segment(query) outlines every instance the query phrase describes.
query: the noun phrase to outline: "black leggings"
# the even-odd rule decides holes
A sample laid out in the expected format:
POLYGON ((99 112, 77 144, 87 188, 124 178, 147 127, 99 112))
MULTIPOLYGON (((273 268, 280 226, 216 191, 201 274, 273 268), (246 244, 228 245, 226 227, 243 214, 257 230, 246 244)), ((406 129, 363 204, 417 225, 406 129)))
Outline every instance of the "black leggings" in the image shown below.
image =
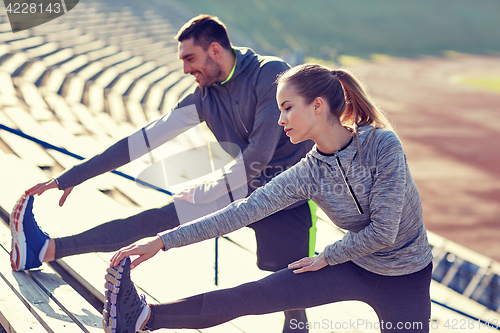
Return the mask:
MULTIPOLYGON (((57 259, 68 256, 92 252, 112 252, 129 245, 143 238, 154 236, 160 232, 174 228, 180 225, 175 203, 171 202, 162 208, 148 210, 127 218, 114 220, 97 226, 79 234, 61 238, 55 238, 55 258, 57 259)), ((296 207, 278 212, 249 226, 255 231, 257 243, 257 264, 260 269, 275 272, 285 267, 292 262, 308 256, 309 250, 311 219, 310 206, 306 203, 296 207)), ((285 332, 303 333, 308 330, 291 330, 289 324, 290 320, 302 320, 307 317, 304 310, 285 311, 285 332)), ((225 204, 224 200, 220 200, 215 202, 219 208, 223 208, 225 204)), ((198 211, 194 204, 193 211, 198 211)), ((189 208, 190 204, 184 203, 189 208)))
MULTIPOLYGON (((151 316, 147 324, 148 329, 171 328, 204 328, 214 326, 244 315, 257 315, 286 310, 307 308, 330 303, 351 300, 363 301, 371 306, 378 315, 381 333, 400 331, 417 332, 428 332, 430 315, 430 298, 429 291, 432 269, 432 263, 417 273, 400 276, 382 276, 368 271, 351 262, 338 265, 325 267, 315 272, 295 274, 290 270, 284 269, 255 282, 247 283, 233 288, 214 291, 187 298, 176 302, 161 304, 151 304, 151 316)), ((341 322, 343 318, 337 318, 333 312, 331 322, 341 322)), ((357 328, 363 331, 363 326, 357 328)))

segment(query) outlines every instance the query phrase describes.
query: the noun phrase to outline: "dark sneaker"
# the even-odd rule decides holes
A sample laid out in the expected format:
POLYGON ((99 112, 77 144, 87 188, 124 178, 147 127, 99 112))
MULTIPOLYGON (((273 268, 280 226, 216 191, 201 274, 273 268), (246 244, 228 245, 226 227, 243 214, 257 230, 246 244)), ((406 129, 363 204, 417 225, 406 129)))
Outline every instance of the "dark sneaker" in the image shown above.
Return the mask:
POLYGON ((133 333, 140 329, 136 327, 139 318, 145 309, 146 303, 144 295, 139 296, 135 287, 130 278, 130 266, 131 262, 129 257, 122 260, 118 266, 107 268, 107 273, 105 276, 105 294, 106 300, 103 311, 103 328, 106 333, 133 333))
POLYGON ((10 256, 12 269, 15 271, 26 270, 41 266, 43 258, 40 258, 40 254, 43 248, 46 248, 50 237, 39 228, 32 213, 34 197, 26 194, 24 194, 17 202, 10 216, 10 224, 12 239, 11 251, 10 256))

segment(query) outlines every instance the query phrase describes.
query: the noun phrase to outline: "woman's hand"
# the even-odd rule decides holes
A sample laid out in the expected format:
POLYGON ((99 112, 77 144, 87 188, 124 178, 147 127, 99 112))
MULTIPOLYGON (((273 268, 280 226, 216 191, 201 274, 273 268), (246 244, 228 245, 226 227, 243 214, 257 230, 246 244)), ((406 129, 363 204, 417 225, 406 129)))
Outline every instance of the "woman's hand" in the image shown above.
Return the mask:
POLYGON ((288 269, 292 269, 295 274, 301 273, 309 271, 316 271, 328 265, 324 257, 323 251, 320 254, 313 257, 306 257, 299 260, 288 265, 288 269))
MULTIPOLYGON (((46 182, 40 183, 25 191, 25 193, 30 195, 32 196, 37 195, 41 195, 47 190, 55 188, 58 188, 57 183, 53 178, 46 182)), ((60 200, 58 205, 62 207, 66 200, 66 199, 73 189, 75 187, 70 187, 66 189, 65 189, 63 194, 60 200)))
POLYGON ((131 269, 135 268, 141 263, 151 258, 164 248, 164 244, 162 240, 158 235, 152 240, 143 244, 134 244, 127 247, 122 248, 114 255, 110 261, 111 266, 117 266, 123 258, 136 255, 140 256, 134 260, 131 264, 131 269))

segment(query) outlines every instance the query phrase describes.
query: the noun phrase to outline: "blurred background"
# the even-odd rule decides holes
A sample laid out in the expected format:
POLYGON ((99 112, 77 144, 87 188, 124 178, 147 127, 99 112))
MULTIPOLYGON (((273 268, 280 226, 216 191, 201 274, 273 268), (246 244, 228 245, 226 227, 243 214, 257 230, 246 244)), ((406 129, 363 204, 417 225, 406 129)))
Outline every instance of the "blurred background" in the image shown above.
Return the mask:
MULTIPOLYGON (((434 297, 447 304, 484 318, 500 308, 500 220, 500 156, 498 138, 500 126, 500 2, 496 0, 442 0, 438 1, 364 0, 337 1, 261 0, 145 0, 141 1, 82 0, 68 13, 40 26, 13 34, 4 5, 0 6, 0 123, 85 157, 92 156, 172 108, 180 96, 195 90, 194 78, 184 75, 173 37, 185 22, 201 13, 217 16, 227 25, 234 46, 250 46, 259 54, 280 56, 292 65, 308 62, 318 62, 334 68, 348 68, 363 81, 379 106, 389 115, 403 144, 411 170, 422 196, 425 222, 434 248, 434 297)), ((62 210, 56 207, 57 199, 42 199, 50 210, 37 213, 45 221, 65 220, 77 210, 81 220, 71 225, 55 224, 44 226, 53 235, 75 233, 106 220, 164 204, 165 196, 107 176, 100 176, 89 184, 89 191, 97 191, 118 206, 103 213, 93 212, 100 203, 83 196, 81 202, 62 210)), ((6 167, 1 175, 0 203, 5 217, 19 192, 72 166, 76 160, 52 149, 30 142, 4 130, 0 130, 0 164, 6 167), (39 173, 37 177, 12 183, 12 158, 19 159, 22 166, 39 173)), ((234 261, 221 262, 221 276, 232 276, 220 283, 230 285, 261 277, 258 271, 250 272, 240 247, 224 243, 229 250, 240 255, 236 270, 234 261)), ((171 154, 214 140, 205 126, 201 125, 164 146, 171 154)), ((201 292, 213 287, 213 276, 204 281, 200 276, 213 275, 213 260, 197 264, 209 273, 203 275, 186 266, 187 271, 171 278, 181 283, 187 276, 199 278, 189 292, 201 292)), ((325 238, 318 238, 317 251, 343 233, 324 223, 325 238)), ((85 270, 79 270, 79 257, 66 260, 75 275, 94 281, 85 270)), ((231 235, 251 253, 254 248, 252 235, 231 235)), ((185 290, 159 292, 155 298, 162 301, 185 295, 185 290)), ((162 284, 162 278, 153 279, 144 272, 143 287, 162 284)), ((240 321, 239 325, 263 333, 262 327, 240 321)), ((176 255, 162 254, 180 266, 186 265, 176 255)), ((213 256, 212 246, 200 251, 213 256)), ((442 312, 433 308, 436 319, 442 312)), ((191 253, 201 253, 194 246, 191 253)), ((119 170, 131 173, 128 167, 119 170)), ((101 262, 108 257, 99 255, 101 262)), ((253 266, 254 257, 248 259, 253 266)))
POLYGON ((404 2, 393 0, 370 1, 366 0, 339 1, 319 0, 308 2, 297 0, 284 0, 268 1, 256 0, 214 1, 210 2, 195 0, 175 1, 194 12, 215 13, 229 27, 231 32, 239 34, 256 43, 261 50, 289 59, 292 65, 309 57, 331 61, 337 61, 343 55, 368 59, 379 54, 398 57, 443 56, 450 52, 481 54, 493 54, 500 51, 498 36, 500 25, 498 18, 500 3, 492 0, 482 0, 475 2, 459 0, 404 2))

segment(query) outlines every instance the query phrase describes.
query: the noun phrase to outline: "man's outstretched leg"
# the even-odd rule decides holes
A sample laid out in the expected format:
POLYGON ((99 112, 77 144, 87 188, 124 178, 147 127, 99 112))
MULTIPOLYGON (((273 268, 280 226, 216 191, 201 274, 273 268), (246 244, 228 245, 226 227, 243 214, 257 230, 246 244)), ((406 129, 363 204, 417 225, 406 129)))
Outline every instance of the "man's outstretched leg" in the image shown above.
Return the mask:
POLYGON ((54 238, 55 248, 55 259, 80 254, 94 252, 109 252, 116 251, 141 239, 154 236, 160 232, 174 228, 180 225, 173 201, 167 205, 160 208, 150 209, 135 215, 122 219, 118 219, 104 223, 77 235, 59 238, 54 238))
POLYGON ((23 195, 18 201, 15 206, 10 219, 12 237, 11 264, 14 270, 24 270, 39 267, 42 262, 47 262, 67 256, 93 252, 112 252, 146 237, 151 237, 162 231, 174 228, 179 225, 179 222, 173 201, 164 207, 145 211, 133 216, 123 219, 118 219, 102 224, 77 235, 52 239, 39 228, 32 211, 35 197, 28 195, 23 195))
POLYGON ((40 266, 43 260, 44 254, 49 243, 49 236, 39 228, 34 218, 32 211, 34 198, 28 195, 23 195, 17 202, 10 216, 10 225, 12 240, 10 257, 12 269, 16 271, 25 270, 40 266))

